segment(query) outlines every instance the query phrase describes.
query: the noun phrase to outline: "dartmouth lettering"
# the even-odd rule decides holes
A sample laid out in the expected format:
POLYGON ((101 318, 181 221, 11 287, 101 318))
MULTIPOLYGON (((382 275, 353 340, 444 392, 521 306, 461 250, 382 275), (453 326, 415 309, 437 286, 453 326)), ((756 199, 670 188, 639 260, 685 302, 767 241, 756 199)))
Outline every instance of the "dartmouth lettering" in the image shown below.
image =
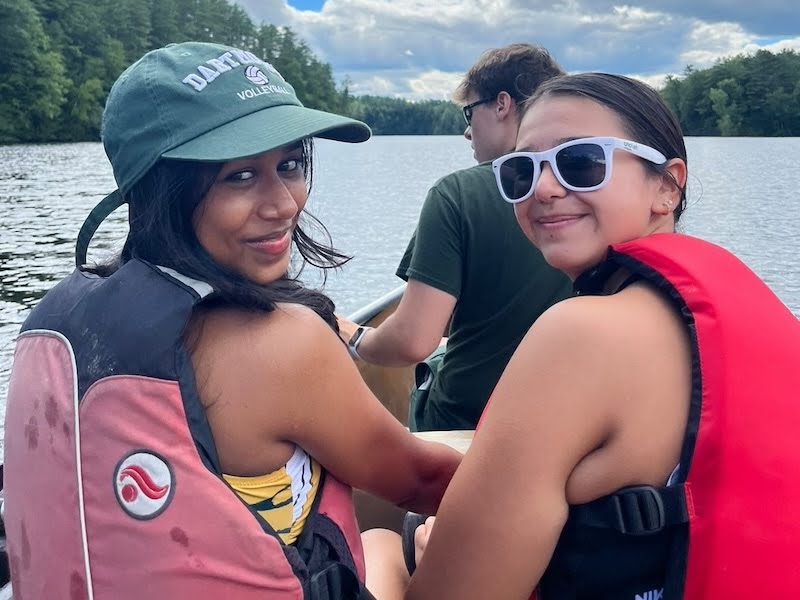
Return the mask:
POLYGON ((274 67, 267 63, 250 52, 233 49, 224 53, 217 58, 211 59, 196 67, 197 73, 192 73, 187 76, 181 81, 194 88, 197 91, 202 91, 207 85, 215 80, 221 74, 232 70, 233 68, 248 64, 257 64, 265 66, 267 69, 274 72, 274 67))

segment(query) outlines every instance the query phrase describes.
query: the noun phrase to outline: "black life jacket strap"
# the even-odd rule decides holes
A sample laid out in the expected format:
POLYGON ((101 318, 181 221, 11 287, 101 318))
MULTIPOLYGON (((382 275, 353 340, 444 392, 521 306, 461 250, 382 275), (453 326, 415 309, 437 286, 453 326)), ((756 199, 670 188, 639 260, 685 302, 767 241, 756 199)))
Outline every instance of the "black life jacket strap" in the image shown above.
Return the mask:
POLYGON ((315 573, 310 577, 304 592, 304 600, 375 600, 374 596, 360 583, 354 571, 342 563, 333 563, 323 570, 315 573))
POLYGON ((582 526, 614 529, 626 535, 647 535, 659 532, 666 528, 687 523, 689 520, 684 485, 676 485, 657 489, 651 486, 635 486, 622 489, 615 493, 584 504, 571 506, 569 518, 577 524, 582 526))

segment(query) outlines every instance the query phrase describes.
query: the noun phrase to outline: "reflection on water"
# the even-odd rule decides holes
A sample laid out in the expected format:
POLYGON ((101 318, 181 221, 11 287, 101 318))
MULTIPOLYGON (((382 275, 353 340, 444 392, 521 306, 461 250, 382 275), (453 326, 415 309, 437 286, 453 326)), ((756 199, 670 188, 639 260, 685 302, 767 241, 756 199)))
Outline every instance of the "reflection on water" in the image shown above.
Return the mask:
POLYGON ((798 262, 800 219, 795 200, 800 184, 800 173, 795 164, 800 148, 800 138, 693 138, 688 145, 690 164, 690 207, 685 214, 683 226, 686 232, 713 241, 730 250, 762 277, 796 315, 800 315, 800 266, 798 262))
MULTIPOLYGON (((0 147, 0 407, 4 416, 5 400, 14 339, 29 309, 57 281, 69 273, 74 263, 74 242, 80 224, 90 208, 114 187, 111 171, 100 143, 54 145, 24 145, 0 147)), ((124 214, 115 214, 98 235, 99 246, 110 247, 112 238, 125 235, 124 214)))
MULTIPOLYGON (((469 144, 459 137, 398 137, 376 137, 364 144, 354 145, 318 142, 314 189, 308 208, 326 224, 337 247, 355 258, 342 269, 329 275, 326 288, 344 315, 401 284, 393 274, 414 227, 426 190, 443 174, 473 164, 469 144)), ((115 187, 110 167, 99 143, 0 146, 0 420, 3 416, 15 336, 29 309, 54 283, 68 274, 73 267, 75 235, 89 210, 115 187)), ((800 154, 800 138, 761 139, 690 138, 688 143, 690 176, 689 208, 682 219, 683 231, 715 242, 733 251, 770 285, 795 314, 800 315, 800 266, 797 261, 800 214, 793 205, 800 181, 794 158, 800 154)), ((120 249, 127 230, 125 209, 121 208, 100 227, 92 243, 90 259, 101 260, 120 249)), ((312 285, 320 285, 320 278, 308 271, 303 277, 312 285)))

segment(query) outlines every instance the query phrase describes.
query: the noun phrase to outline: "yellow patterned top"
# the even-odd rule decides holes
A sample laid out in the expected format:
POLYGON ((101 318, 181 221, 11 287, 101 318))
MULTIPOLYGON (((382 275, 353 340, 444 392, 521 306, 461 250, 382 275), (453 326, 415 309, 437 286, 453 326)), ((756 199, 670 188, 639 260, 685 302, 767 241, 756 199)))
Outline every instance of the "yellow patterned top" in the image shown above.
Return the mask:
POLYGON ((302 531, 319 488, 322 467, 301 448, 296 446, 293 454, 285 466, 267 475, 252 477, 242 477, 223 474, 224 478, 244 501, 258 512, 272 527, 287 545, 295 542, 302 531))

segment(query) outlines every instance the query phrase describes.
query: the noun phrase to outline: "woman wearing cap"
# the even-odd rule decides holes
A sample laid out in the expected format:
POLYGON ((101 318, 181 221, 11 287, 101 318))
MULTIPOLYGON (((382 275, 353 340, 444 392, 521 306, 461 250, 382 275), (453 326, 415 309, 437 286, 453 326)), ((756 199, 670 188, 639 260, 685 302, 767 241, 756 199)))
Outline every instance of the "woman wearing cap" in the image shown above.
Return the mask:
POLYGON ((183 43, 152 51, 126 70, 112 88, 103 117, 102 137, 119 188, 96 207, 78 237, 78 270, 48 293, 22 326, 9 393, 6 432, 6 523, 14 589, 30 597, 58 597, 70 588, 75 596, 127 598, 156 597, 331 598, 364 596, 364 562, 349 489, 351 485, 415 510, 434 511, 461 456, 444 445, 422 442, 407 432, 370 393, 337 335, 332 301, 291 277, 290 260, 295 248, 302 262, 325 268, 343 263, 345 256, 308 236, 304 209, 311 182, 312 137, 362 143, 371 135, 364 123, 303 107, 288 84, 272 66, 248 52, 209 43, 183 43), (88 240, 102 219, 123 202, 128 204, 130 232, 116 261, 95 267, 84 265, 88 240))
POLYGON ((434 522, 417 529, 416 542, 425 549, 405 597, 448 599, 526 599, 537 589, 540 600, 599 599, 653 600, 791 597, 800 595, 800 513, 800 484, 795 476, 800 462, 800 413, 798 409, 800 329, 797 319, 752 271, 723 248, 674 231, 686 199, 687 154, 678 122, 655 90, 631 78, 590 72, 556 78, 543 84, 528 104, 517 138, 517 151, 493 161, 501 194, 513 205, 520 227, 550 263, 572 277, 578 296, 555 305, 536 321, 518 348, 495 389, 472 444, 449 487, 434 522))

